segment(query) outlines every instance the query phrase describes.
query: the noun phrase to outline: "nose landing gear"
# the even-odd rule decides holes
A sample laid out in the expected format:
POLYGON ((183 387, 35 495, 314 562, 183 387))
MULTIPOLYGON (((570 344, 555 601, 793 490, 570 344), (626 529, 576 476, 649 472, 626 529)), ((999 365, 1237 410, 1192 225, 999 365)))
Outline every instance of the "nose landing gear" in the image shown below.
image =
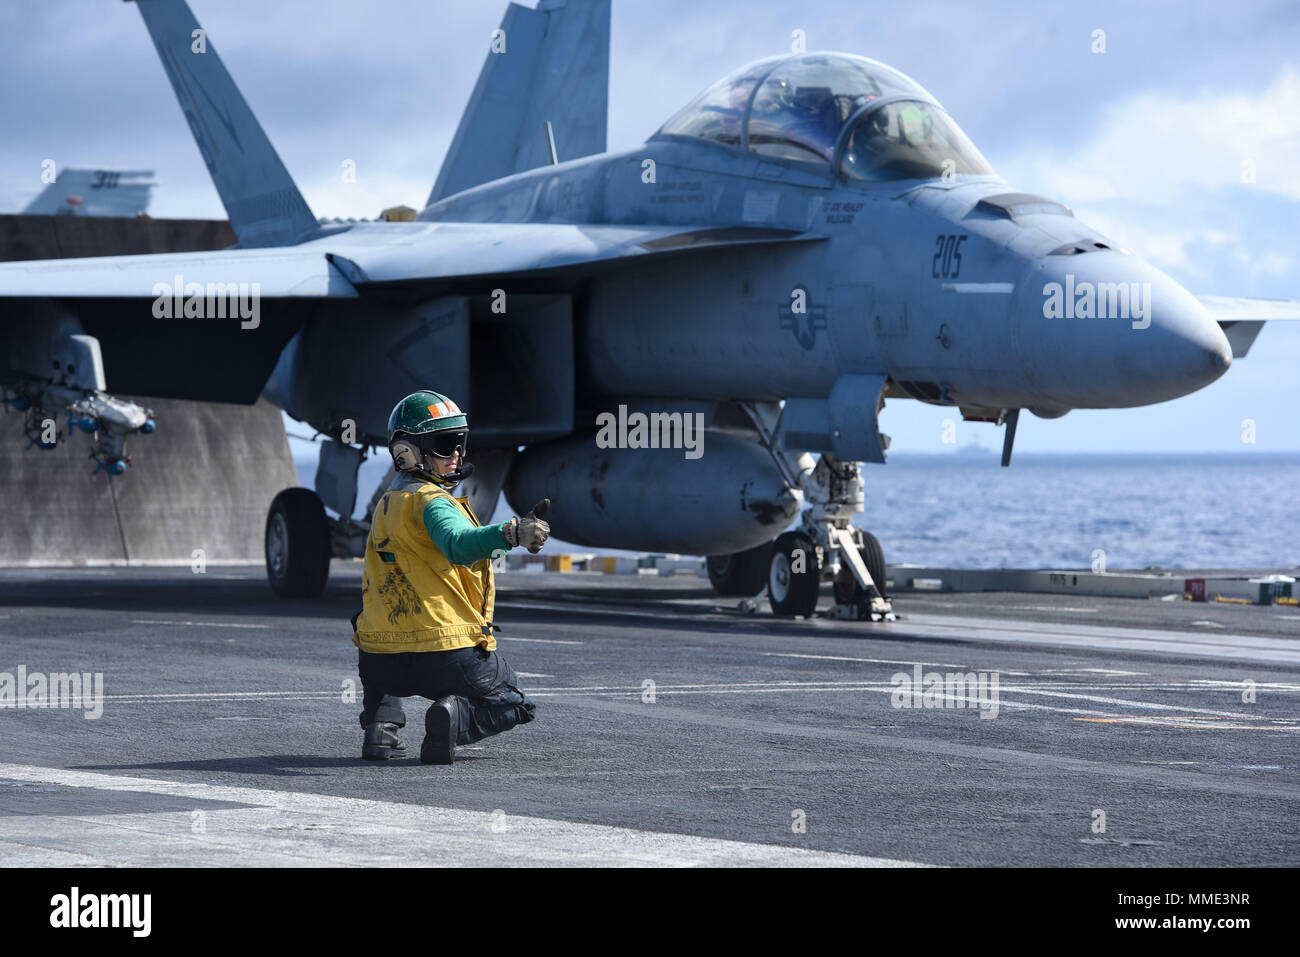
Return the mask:
POLYGON ((814 541, 801 531, 783 533, 773 542, 768 579, 768 597, 773 614, 779 617, 811 616, 815 612, 820 586, 820 561, 814 541))
POLYGON ((787 532, 777 538, 772 546, 767 593, 772 613, 778 617, 814 617, 822 581, 830 580, 835 601, 827 616, 846 620, 893 621, 897 618, 887 594, 884 555, 878 540, 871 534, 860 529, 820 524, 805 512, 805 524, 800 530, 787 532))
MULTIPOLYGON (((771 545, 725 557, 735 564, 770 547, 765 591, 773 614, 779 617, 814 617, 822 581, 831 581, 836 604, 826 613, 833 618, 879 622, 898 619, 887 593, 886 565, 880 543, 873 535, 850 524, 853 516, 864 511, 864 485, 859 462, 847 461, 828 451, 815 460, 807 452, 795 457, 781 449, 775 434, 776 414, 755 405, 745 406, 762 442, 784 474, 790 487, 799 489, 809 506, 803 513, 799 528, 780 535, 771 545)), ((740 603, 741 611, 754 612, 761 594, 740 603)), ((709 571, 716 590, 725 595, 715 574, 715 559, 709 559, 709 571)))
POLYGON ((886 592, 886 571, 883 551, 878 541, 871 533, 858 529, 833 529, 834 534, 839 538, 840 569, 832 575, 835 606, 830 610, 833 617, 855 620, 892 621, 897 618, 886 592))

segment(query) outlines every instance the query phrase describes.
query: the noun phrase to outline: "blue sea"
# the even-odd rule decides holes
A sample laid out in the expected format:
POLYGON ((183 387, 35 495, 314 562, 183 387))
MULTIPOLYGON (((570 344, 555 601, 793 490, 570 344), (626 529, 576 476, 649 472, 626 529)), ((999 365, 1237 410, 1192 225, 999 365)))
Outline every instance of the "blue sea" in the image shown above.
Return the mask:
MULTIPOLYGON (((1011 467, 1001 469, 997 451, 943 454, 892 453, 886 466, 864 466, 866 509, 856 522, 880 538, 888 562, 967 568, 1092 568, 1096 549, 1103 550, 1108 570, 1148 568, 1295 569, 1300 565, 1300 453, 1180 454, 1016 454, 1011 467)), ((382 452, 363 465, 357 511, 360 515, 389 462, 382 452)), ((301 483, 313 486, 316 451, 309 443, 292 443, 301 483)), ((510 517, 502 497, 494 521, 510 517)), ((555 540, 556 547, 592 551, 555 540)))
POLYGON ((1001 468, 998 452, 924 455, 895 453, 886 466, 865 466, 866 509, 856 522, 879 537, 888 562, 967 568, 1091 568, 1097 549, 1103 550, 1107 568, 1295 568, 1300 565, 1300 453, 1161 454, 1017 454, 1009 468, 1001 468))

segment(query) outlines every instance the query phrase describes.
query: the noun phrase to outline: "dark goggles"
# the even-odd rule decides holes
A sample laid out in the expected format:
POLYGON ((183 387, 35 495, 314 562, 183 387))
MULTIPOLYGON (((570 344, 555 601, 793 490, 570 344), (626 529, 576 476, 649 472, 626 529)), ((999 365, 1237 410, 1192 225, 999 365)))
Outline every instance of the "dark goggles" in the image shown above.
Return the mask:
POLYGON ((447 459, 453 458, 458 451, 464 457, 467 444, 467 430, 448 431, 432 433, 424 437, 421 446, 426 452, 437 457, 447 459))

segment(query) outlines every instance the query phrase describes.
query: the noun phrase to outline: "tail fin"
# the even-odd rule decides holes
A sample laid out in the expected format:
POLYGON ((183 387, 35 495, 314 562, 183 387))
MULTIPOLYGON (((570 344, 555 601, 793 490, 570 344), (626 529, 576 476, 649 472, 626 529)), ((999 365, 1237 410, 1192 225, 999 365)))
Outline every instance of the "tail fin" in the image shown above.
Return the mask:
POLYGON ((535 10, 510 3, 431 194, 430 203, 480 184, 551 163, 551 151, 546 124, 551 123, 557 159, 564 160, 605 152, 607 128, 610 12, 610 0, 541 0, 535 10))
POLYGON ((317 227, 317 221, 247 104, 184 0, 136 0, 139 8, 228 215, 241 247, 262 247, 287 244, 317 227))
POLYGON ((148 210, 153 186, 153 171, 136 170, 78 169, 63 169, 51 184, 24 209, 24 214, 47 215, 69 215, 107 217, 134 217, 148 210))

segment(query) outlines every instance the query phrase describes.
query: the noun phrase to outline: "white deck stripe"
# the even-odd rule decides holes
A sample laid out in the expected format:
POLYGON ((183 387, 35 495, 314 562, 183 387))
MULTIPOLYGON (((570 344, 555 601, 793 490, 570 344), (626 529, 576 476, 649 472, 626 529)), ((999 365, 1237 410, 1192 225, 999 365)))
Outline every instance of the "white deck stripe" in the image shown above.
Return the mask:
MULTIPOLYGON (((106 815, 13 815, 0 818, 0 864, 57 865, 78 862, 125 866, 265 865, 454 867, 507 865, 630 866, 758 866, 905 867, 926 866, 915 862, 772 845, 466 810, 275 790, 180 782, 22 765, 0 764, 0 779, 156 795, 199 801, 220 801, 256 805, 255 809, 203 809, 204 833, 192 833, 192 811, 126 813, 106 815)), ((426 776, 432 787, 456 768, 394 767, 391 772, 426 776)), ((794 838, 775 822, 773 839, 794 838)))
POLYGON ((250 629, 257 629, 262 630, 269 629, 273 626, 262 624, 236 623, 210 621, 176 620, 132 619, 131 623, 155 625, 186 626, 201 626, 250 629))
POLYGON ((516 636, 504 636, 497 638, 498 643, 503 641, 508 642, 542 643, 546 644, 569 645, 583 645, 584 641, 574 640, 542 639, 536 638, 524 638, 516 636))
POLYGON ((812 654, 796 653, 782 653, 760 652, 761 657, 774 657, 827 660, 834 661, 851 661, 875 663, 898 664, 906 665, 910 667, 916 664, 924 666, 966 668, 970 666, 963 664, 945 663, 910 660, 899 660, 812 654))
POLYGON ((895 637, 907 636, 953 638, 982 641, 995 641, 1101 650, 1122 650, 1246 661, 1266 661, 1300 664, 1300 641, 1293 638, 1284 639, 1250 635, 1222 634, 1207 635, 1195 632, 1026 621, 1010 622, 1003 620, 914 614, 890 627, 888 632, 895 637))
MULTIPOLYGON (((894 638, 929 637, 1008 642, 1061 647, 1079 647, 1092 650, 1121 650, 1247 661, 1264 661, 1300 664, 1300 639, 1231 634, 1207 635, 1195 632, 1060 623, 1029 620, 1019 621, 911 613, 897 622, 875 624, 870 627, 894 638)), ((505 598, 499 607, 559 611, 577 615, 605 615, 641 618, 662 616, 651 610, 640 611, 561 602, 521 601, 505 598)), ((804 622, 811 630, 838 624, 825 618, 804 622)), ((693 617, 716 620, 728 617, 704 612, 693 617)), ((786 641, 785 635, 752 635, 756 638, 780 638, 786 641)), ((872 637, 871 631, 863 630, 862 637, 872 637)))
MULTIPOLYGON (((1260 716, 1238 712, 1206 710, 1168 701, 1161 703, 1097 696, 1097 692, 1142 692, 1193 693, 1237 696, 1245 686, 1242 682, 1193 679, 1192 680, 1076 683, 1044 681, 1001 682, 999 694, 1032 694, 1081 699, 1127 707, 1158 709, 1176 708, 1228 717, 1255 718, 1260 716)), ((704 683, 657 683, 655 692, 663 694, 760 694, 790 692, 839 693, 866 691, 891 693, 897 688, 892 682, 881 679, 822 679, 810 678, 704 683)), ((261 700, 340 700, 340 690, 312 690, 264 689, 251 691, 146 692, 107 694, 102 696, 107 703, 134 703, 254 702, 261 700)), ((532 696, 641 695, 645 689, 639 684, 582 686, 538 686, 525 689, 532 696)), ((1257 691, 1292 693, 1300 691, 1300 685, 1281 682, 1255 682, 1252 687, 1257 691)), ((42 711, 46 708, 17 708, 11 705, 0 706, 0 712, 42 711)), ((522 676, 550 679, 553 675, 522 672, 522 676)))

